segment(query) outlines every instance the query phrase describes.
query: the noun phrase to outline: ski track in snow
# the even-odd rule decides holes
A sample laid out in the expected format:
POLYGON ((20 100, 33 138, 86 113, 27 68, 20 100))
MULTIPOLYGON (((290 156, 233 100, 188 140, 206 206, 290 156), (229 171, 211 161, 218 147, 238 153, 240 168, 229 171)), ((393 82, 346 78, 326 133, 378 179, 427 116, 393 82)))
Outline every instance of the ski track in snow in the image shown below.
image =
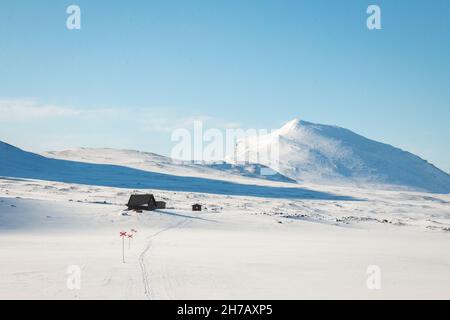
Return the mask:
POLYGON ((144 293, 148 300, 152 300, 152 292, 149 279, 151 274, 149 273, 145 263, 145 258, 147 253, 150 249, 152 244, 152 240, 159 235, 163 233, 172 229, 175 229, 179 227, 183 224, 189 220, 185 219, 180 221, 153 234, 147 237, 148 241, 146 246, 140 254, 138 259, 142 275, 142 280, 144 288, 144 293))

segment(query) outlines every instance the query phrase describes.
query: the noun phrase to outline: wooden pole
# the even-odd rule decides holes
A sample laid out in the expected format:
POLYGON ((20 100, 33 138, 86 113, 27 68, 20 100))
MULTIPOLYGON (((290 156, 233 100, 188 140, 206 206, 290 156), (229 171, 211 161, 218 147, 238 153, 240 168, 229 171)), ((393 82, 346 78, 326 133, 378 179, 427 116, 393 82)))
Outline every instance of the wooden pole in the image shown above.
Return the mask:
POLYGON ((122 250, 123 248, 122 252, 123 250, 123 256, 122 254, 123 259, 123 263, 125 263, 124 248, 124 237, 122 237, 122 250))

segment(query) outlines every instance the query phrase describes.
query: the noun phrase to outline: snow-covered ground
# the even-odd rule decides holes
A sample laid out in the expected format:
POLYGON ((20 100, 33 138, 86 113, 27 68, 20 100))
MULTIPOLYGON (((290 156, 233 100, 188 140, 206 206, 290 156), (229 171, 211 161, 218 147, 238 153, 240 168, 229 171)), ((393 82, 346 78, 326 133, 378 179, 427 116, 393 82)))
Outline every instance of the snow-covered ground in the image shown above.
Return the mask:
POLYGON ((397 191, 380 191, 357 188, 291 184, 252 179, 251 184, 277 188, 300 188, 302 196, 309 189, 343 197, 289 197, 250 195, 228 195, 211 192, 202 193, 156 189, 139 191, 155 193, 156 198, 167 200, 168 209, 122 216, 124 205, 133 189, 14 178, 0 178, 0 299, 24 298, 29 299, 137 299, 284 298, 291 299, 314 298, 429 298, 450 299, 450 195, 397 191), (81 289, 71 291, 67 286, 67 268, 73 265, 81 267, 81 289), (366 269, 371 265, 379 266, 381 273, 381 290, 369 290, 366 283, 369 276, 366 269), (126 248, 126 264, 122 263, 120 231, 139 230, 130 249, 126 248), (188 207, 195 202, 205 204, 207 211, 191 212, 188 207))

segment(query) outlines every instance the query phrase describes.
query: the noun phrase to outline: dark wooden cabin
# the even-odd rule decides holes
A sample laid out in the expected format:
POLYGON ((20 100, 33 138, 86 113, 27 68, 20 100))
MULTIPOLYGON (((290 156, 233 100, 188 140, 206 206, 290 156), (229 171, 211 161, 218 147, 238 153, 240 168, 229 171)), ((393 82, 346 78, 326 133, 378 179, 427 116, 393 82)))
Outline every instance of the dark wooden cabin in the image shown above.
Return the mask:
POLYGON ((156 201, 156 208, 159 209, 165 209, 166 207, 166 202, 162 201, 156 201))
POLYGON ((131 195, 129 200, 127 206, 129 210, 154 210, 157 208, 157 204, 153 195, 151 194, 135 194, 131 195))
POLYGON ((193 204, 192 207, 192 211, 202 211, 202 206, 199 204, 193 204))

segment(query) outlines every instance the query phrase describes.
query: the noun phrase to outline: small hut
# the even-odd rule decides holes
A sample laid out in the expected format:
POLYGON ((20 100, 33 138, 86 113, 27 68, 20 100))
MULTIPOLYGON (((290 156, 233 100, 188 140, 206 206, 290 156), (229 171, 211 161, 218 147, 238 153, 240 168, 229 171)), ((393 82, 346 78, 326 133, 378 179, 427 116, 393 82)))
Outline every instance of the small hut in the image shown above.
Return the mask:
POLYGON ((156 201, 156 208, 159 209, 165 209, 166 207, 166 202, 162 201, 156 201))
POLYGON ((202 205, 198 204, 193 204, 192 207, 192 211, 202 211, 202 205))
POLYGON ((154 210, 157 208, 157 204, 153 195, 151 194, 135 194, 131 195, 129 200, 127 206, 129 210, 154 210))

